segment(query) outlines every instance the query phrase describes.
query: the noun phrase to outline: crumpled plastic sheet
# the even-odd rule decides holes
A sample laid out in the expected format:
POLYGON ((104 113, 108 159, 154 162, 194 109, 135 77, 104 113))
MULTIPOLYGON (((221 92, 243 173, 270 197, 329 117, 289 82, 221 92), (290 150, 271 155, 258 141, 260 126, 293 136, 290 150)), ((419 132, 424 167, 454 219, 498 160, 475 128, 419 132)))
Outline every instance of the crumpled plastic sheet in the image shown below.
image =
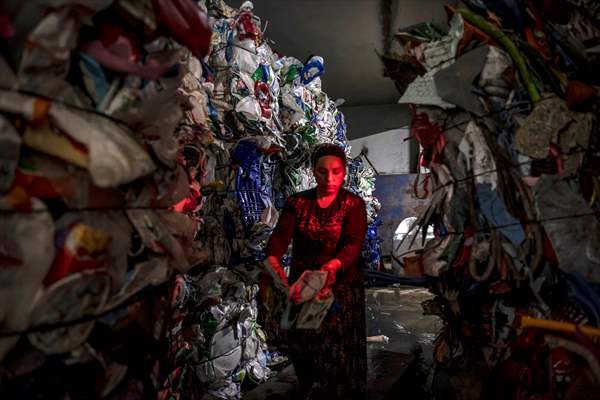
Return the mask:
POLYGON ((512 61, 509 56, 501 49, 494 46, 490 46, 489 51, 486 58, 486 62, 481 71, 478 84, 487 94, 492 103, 497 106, 504 106, 511 90, 510 84, 503 79, 503 74, 505 74, 506 70, 512 66, 512 61))
POLYGON ((480 127, 474 122, 470 120, 465 129, 465 135, 459 145, 459 150, 464 157, 467 165, 467 170, 470 171, 475 178, 475 182, 479 184, 488 183, 493 191, 497 186, 497 170, 495 160, 486 142, 480 127))
POLYGON ((451 109, 456 107, 455 105, 445 101, 441 98, 437 91, 434 78, 434 73, 428 71, 427 73, 416 78, 407 88, 402 96, 398 101, 399 104, 413 104, 435 106, 445 109, 451 109))
POLYGON ((0 130, 1 134, 0 145, 0 170, 4 171, 0 179, 0 191, 5 191, 9 189, 13 182, 20 154, 22 140, 15 128, 7 119, 0 115, 0 130))
POLYGON ((463 36, 464 32, 464 22, 462 17, 459 13, 455 14, 450 22, 450 28, 447 34, 439 40, 432 41, 424 43, 414 51, 422 54, 422 62, 429 72, 436 72, 451 65, 454 61, 459 43, 463 36))
POLYGON ((486 59, 490 48, 489 46, 481 46, 464 54, 452 64, 436 72, 434 80, 438 94, 443 100, 475 114, 480 116, 484 114, 483 108, 478 98, 473 92, 473 84, 476 77, 480 75, 483 67, 486 63, 486 59))
POLYGON ((508 213, 504 202, 498 190, 493 190, 489 184, 478 184, 476 188, 476 195, 480 211, 491 226, 498 226, 501 233, 517 248, 525 241, 525 233, 518 220, 508 213))
POLYGON ((397 103, 402 104, 414 104, 435 106, 447 109, 455 108, 454 104, 444 101, 438 93, 434 77, 435 73, 440 70, 449 66, 454 63, 457 47, 463 35, 464 27, 464 23, 461 15, 455 14, 451 22, 451 27, 448 34, 438 41, 434 41, 423 44, 417 51, 422 54, 422 63, 427 69, 426 73, 416 78, 406 89, 404 93, 397 103))
POLYGON ((17 76, 20 87, 25 90, 30 90, 45 95, 63 99, 80 106, 82 101, 74 89, 65 80, 68 74, 71 52, 77 44, 79 30, 86 19, 97 12, 107 7, 112 2, 109 0, 95 2, 85 1, 85 7, 61 7, 48 13, 37 25, 29 35, 28 40, 32 45, 24 49, 17 76))
POLYGON ((310 83, 317 78, 323 75, 324 71, 324 61, 322 57, 318 56, 312 56, 307 62, 300 71, 300 75, 302 84, 306 85, 310 83))
POLYGON ((600 225, 583 197, 572 189, 567 182, 553 176, 543 175, 533 188, 533 193, 536 209, 543 226, 549 237, 559 262, 559 267, 567 272, 576 272, 589 281, 596 283, 600 283, 600 248, 597 244, 600 239, 600 225), (569 218, 574 214, 580 214, 580 217, 569 218))
MULTIPOLYGON (((31 317, 31 322, 34 326, 62 320, 66 321, 97 313, 102 310, 108 299, 111 287, 110 275, 103 271, 84 271, 69 276, 46 288, 44 292, 35 297, 31 317)), ((42 350, 47 354, 59 354, 68 352, 83 344, 93 329, 95 321, 94 320, 70 327, 59 328, 48 332, 28 333, 28 340, 36 347, 42 350)))
MULTIPOLYGON (((33 209, 37 212, 30 214, 0 214, 0 232, 5 250, 4 255, 7 267, 12 266, 8 260, 13 260, 20 268, 3 268, 1 272, 0 309, 1 321, 6 330, 21 330, 29 326, 29 317, 34 304, 31 300, 42 286, 43 281, 52 263, 54 256, 54 222, 50 213, 40 200, 33 199, 33 209)), ((0 338, 0 360, 4 359, 9 350, 18 342, 19 335, 0 338)))

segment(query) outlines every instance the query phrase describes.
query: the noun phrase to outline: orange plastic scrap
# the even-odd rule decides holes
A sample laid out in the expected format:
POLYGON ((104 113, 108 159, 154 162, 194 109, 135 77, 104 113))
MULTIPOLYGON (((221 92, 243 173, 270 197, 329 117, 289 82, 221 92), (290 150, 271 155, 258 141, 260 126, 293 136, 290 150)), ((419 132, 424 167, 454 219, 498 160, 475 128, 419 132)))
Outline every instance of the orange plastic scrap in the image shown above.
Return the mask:
POLYGON ((42 124, 47 120, 52 103, 50 101, 40 98, 36 98, 33 104, 32 120, 32 124, 35 126, 42 124))
POLYGON ((600 328, 597 328, 586 325, 578 325, 571 323, 553 320, 547 320, 535 318, 526 315, 522 315, 518 320, 519 327, 525 329, 531 328, 536 329, 540 329, 566 333, 576 333, 578 328, 583 333, 590 336, 600 337, 600 328))
POLYGON ((32 212, 31 196, 20 186, 13 185, 10 191, 6 194, 2 200, 6 202, 9 206, 16 210, 24 212, 32 212))
POLYGON ((532 46, 543 56, 545 60, 550 61, 552 57, 549 47, 548 41, 546 37, 543 20, 537 9, 532 4, 528 4, 528 10, 532 18, 534 19, 534 26, 525 26, 525 36, 528 43, 532 46))

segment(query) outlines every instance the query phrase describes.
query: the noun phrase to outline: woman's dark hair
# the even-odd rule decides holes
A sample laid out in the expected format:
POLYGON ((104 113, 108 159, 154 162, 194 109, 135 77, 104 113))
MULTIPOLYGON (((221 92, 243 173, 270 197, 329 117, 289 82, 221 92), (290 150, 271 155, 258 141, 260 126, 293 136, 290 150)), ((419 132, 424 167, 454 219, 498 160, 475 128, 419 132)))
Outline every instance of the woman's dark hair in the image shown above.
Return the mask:
POLYGON ((314 150, 311 157, 311 164, 314 169, 320 157, 327 156, 335 156, 339 158, 342 162, 345 168, 347 163, 345 151, 339 146, 335 144, 328 143, 324 143, 317 146, 314 150))

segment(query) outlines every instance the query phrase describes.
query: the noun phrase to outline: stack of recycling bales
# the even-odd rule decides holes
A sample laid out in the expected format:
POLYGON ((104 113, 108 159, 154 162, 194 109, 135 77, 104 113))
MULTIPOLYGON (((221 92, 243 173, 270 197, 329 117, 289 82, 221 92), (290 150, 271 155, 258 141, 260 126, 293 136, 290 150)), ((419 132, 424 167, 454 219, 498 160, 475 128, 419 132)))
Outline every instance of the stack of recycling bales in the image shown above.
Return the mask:
POLYGON ((555 1, 466 1, 467 9, 446 8, 450 19, 448 32, 426 22, 396 34, 405 54, 387 54, 383 61, 403 94, 399 102, 412 105, 411 133, 422 147, 422 166, 428 168, 429 179, 417 182, 421 192, 427 188, 431 203, 413 226, 414 231, 434 226, 435 238, 425 244, 421 259, 425 273, 433 278, 432 290, 436 299, 423 304, 426 312, 440 315, 446 323, 435 344, 434 356, 440 377, 446 376, 449 387, 443 387, 441 378, 433 381, 435 391, 451 391, 457 399, 485 399, 595 398, 600 382, 600 354, 597 342, 600 332, 600 251, 598 143, 600 138, 598 104, 600 30, 597 10, 589 2, 555 1))
POLYGON ((194 113, 195 95, 202 96, 204 91, 193 92, 201 67, 198 59, 208 53, 211 34, 206 16, 192 1, 179 1, 174 3, 117 1, 67 2, 43 6, 38 21, 26 5, 3 15, 0 103, 1 142, 0 251, 2 263, 0 326, 1 398, 148 398, 158 390, 169 299, 168 287, 176 273, 184 273, 209 258, 194 241, 200 220, 172 209, 199 206, 198 169, 187 146, 198 142, 205 132, 189 132, 179 127, 183 117, 194 113), (24 20, 35 23, 31 30, 23 31, 24 20))
MULTIPOLYGON (((334 142, 346 147, 344 118, 320 87, 323 59, 314 56, 305 64, 290 57, 277 57, 263 38, 251 2, 234 11, 223 2, 105 0, 100 2, 61 2, 60 7, 48 6, 30 32, 11 23, 23 20, 28 7, 1 15, 7 26, 0 33, 2 48, 0 83, 0 161, 3 173, 0 180, 2 286, 0 356, 2 363, 1 397, 13 398, 148 398, 160 390, 161 396, 239 398, 242 381, 265 381, 270 358, 264 333, 257 324, 257 277, 267 240, 287 195, 311 185, 307 154, 317 143, 334 142)), ((352 159, 350 187, 368 202, 370 222, 375 222, 378 204, 373 195, 373 171, 352 159)), ((372 268, 378 263, 375 223, 364 245, 372 268)))

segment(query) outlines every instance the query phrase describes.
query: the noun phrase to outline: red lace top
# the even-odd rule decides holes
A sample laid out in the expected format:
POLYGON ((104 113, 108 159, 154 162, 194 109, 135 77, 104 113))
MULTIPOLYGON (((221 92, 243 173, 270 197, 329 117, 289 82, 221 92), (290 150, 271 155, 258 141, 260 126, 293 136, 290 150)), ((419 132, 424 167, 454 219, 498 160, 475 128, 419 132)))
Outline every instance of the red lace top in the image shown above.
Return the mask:
POLYGON ((361 282, 360 260, 362 244, 365 237, 367 226, 367 221, 364 201, 358 196, 344 189, 340 189, 336 198, 327 208, 321 208, 318 204, 315 188, 289 197, 283 209, 278 222, 268 242, 266 250, 267 256, 275 256, 279 261, 285 253, 292 239, 292 263, 290 271, 289 282, 293 283, 306 269, 318 269, 329 260, 336 258, 340 260, 341 267, 336 280, 336 284, 356 282, 361 282))

